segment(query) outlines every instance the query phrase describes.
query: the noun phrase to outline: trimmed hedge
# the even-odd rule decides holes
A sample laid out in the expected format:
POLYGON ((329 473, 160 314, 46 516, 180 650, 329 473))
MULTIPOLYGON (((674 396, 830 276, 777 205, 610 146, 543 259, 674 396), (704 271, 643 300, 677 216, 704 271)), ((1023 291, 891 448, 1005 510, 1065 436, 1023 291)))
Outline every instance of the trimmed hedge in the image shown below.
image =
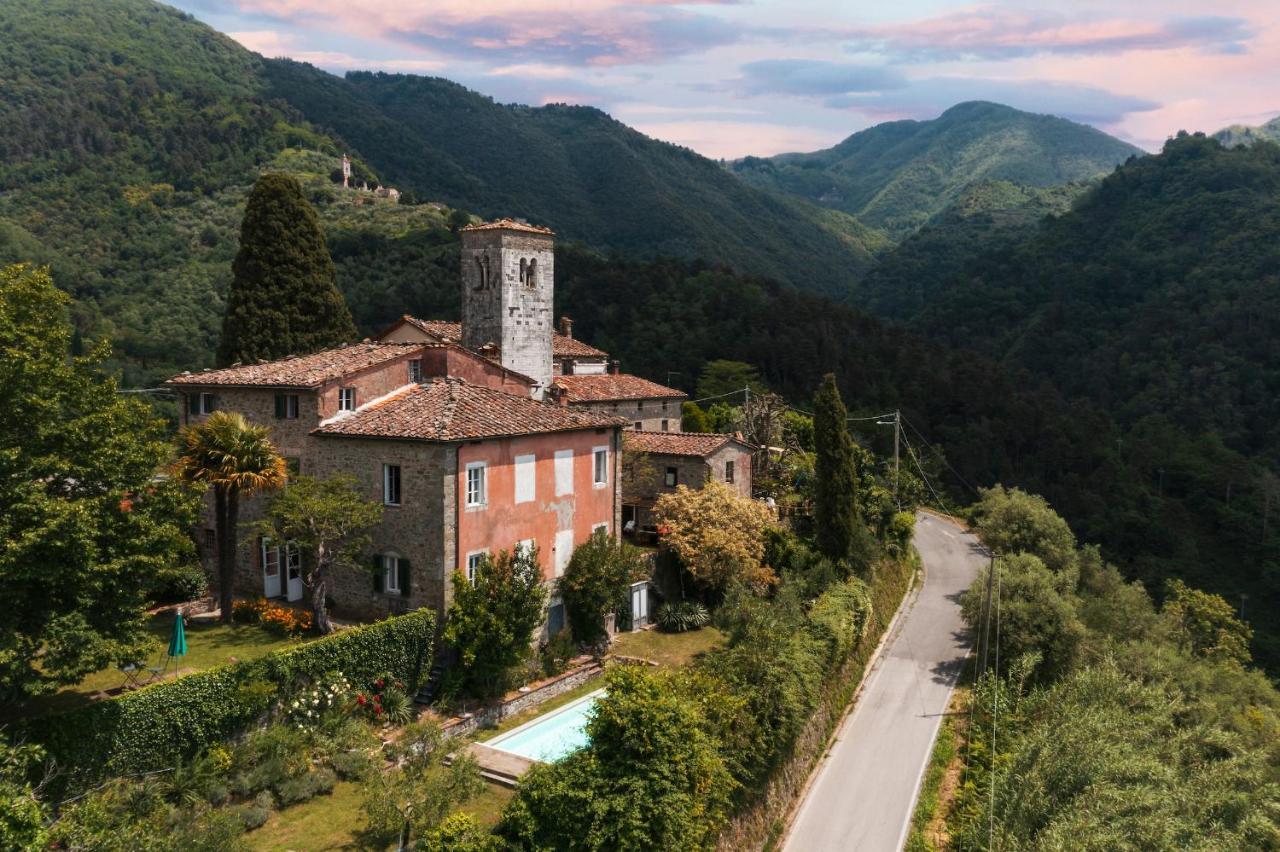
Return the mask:
POLYGON ((295 648, 274 652, 260 659, 219 667, 147 687, 64 714, 36 718, 23 723, 22 730, 28 740, 43 745, 57 762, 64 790, 82 789, 104 778, 165 768, 241 733, 258 723, 272 703, 302 683, 339 670, 355 683, 367 683, 387 673, 408 683, 419 664, 429 666, 436 619, 433 610, 419 610, 374 624, 348 629, 295 648))

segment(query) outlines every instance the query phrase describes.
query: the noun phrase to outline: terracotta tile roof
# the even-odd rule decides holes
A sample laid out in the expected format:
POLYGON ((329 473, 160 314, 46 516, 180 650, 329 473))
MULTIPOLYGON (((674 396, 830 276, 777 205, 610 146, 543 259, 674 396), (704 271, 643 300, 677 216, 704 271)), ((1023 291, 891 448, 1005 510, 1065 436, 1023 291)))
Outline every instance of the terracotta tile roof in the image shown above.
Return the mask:
POLYGON ((625 431, 624 436, 624 448, 628 451, 662 455, 705 457, 710 455, 731 441, 735 441, 749 448, 749 444, 732 434, 710 433, 691 433, 636 431, 625 431))
POLYGON ((526 222, 517 221, 510 218, 501 218, 496 220, 462 227, 460 231, 475 231, 508 230, 546 235, 554 235, 553 231, 549 228, 532 225, 526 222))
MULTIPOLYGON (((432 337, 445 342, 460 342, 462 338, 462 327, 460 322, 433 320, 423 320, 404 314, 402 321, 415 327, 432 337)), ((570 357, 607 358, 608 353, 589 345, 584 342, 557 332, 553 332, 552 344, 554 357, 561 358, 570 357)), ((390 333, 388 328, 382 335, 390 333)))
POLYGON ((611 428, 624 425, 624 420, 609 415, 542 402, 467 383, 461 379, 449 378, 411 386, 345 416, 339 416, 315 430, 318 435, 394 438, 446 442, 598 428, 611 428))
POLYGON ((292 356, 268 362, 181 374, 168 380, 169 385, 214 386, 253 386, 313 388, 351 373, 392 360, 423 347, 422 343, 359 343, 306 355, 292 356))
POLYGON ((596 375, 579 375, 557 376, 552 383, 561 387, 567 392, 567 398, 570 403, 577 402, 615 401, 656 398, 687 398, 687 393, 658 384, 634 375, 605 373, 596 375))

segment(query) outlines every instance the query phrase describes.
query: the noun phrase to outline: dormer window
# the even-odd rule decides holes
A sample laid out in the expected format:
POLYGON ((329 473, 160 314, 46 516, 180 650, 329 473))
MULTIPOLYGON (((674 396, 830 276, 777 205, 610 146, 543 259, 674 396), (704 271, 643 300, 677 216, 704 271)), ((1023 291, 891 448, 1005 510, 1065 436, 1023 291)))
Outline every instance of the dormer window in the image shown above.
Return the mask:
POLYGON ((356 408, 356 389, 353 387, 339 388, 339 394, 338 407, 340 411, 354 411, 356 408))
POLYGON ((420 383, 422 379, 422 363, 421 359, 413 359, 408 362, 408 373, 410 383, 420 383))

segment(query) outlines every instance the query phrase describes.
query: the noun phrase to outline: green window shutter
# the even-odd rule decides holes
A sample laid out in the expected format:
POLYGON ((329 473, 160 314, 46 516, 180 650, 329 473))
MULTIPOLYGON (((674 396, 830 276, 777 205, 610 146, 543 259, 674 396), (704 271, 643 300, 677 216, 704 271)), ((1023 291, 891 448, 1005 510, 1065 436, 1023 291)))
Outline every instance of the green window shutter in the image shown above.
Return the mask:
POLYGON ((199 404, 200 394, 197 392, 191 392, 186 394, 187 402, 187 411, 189 415, 195 415, 199 414, 199 404))
POLYGON ((286 396, 283 394, 275 394, 275 417, 278 419, 284 419, 286 415, 286 396))
POLYGON ((373 557, 373 587, 375 592, 382 592, 384 587, 383 567, 382 556, 376 553, 373 557))
POLYGON ((211 411, 219 411, 219 399, 216 395, 212 394, 210 396, 211 411))
POLYGON ((410 563, 405 559, 401 558, 399 561, 399 580, 400 592, 402 596, 407 597, 410 595, 410 586, 411 576, 410 563))

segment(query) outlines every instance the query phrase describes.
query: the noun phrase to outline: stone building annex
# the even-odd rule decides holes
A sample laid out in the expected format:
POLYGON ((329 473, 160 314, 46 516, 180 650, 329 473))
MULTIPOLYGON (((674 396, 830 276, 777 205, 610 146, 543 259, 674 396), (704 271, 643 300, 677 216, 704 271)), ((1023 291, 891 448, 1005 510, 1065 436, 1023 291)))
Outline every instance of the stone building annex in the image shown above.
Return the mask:
MULTIPOLYGON (((294 471, 315 477, 348 474, 385 507, 382 522, 372 533, 374 554, 368 571, 338 573, 332 581, 335 608, 351 615, 374 617, 424 606, 444 611, 450 603, 453 570, 469 574, 485 555, 519 546, 536 548, 547 582, 562 574, 575 547, 599 530, 619 536, 625 520, 638 521, 656 496, 652 487, 637 495, 624 495, 621 471, 624 430, 633 434, 658 470, 658 491, 669 481, 668 470, 678 465, 687 472, 676 481, 696 487, 713 475, 750 495, 751 447, 729 436, 696 436, 680 433, 681 392, 620 371, 604 352, 574 338, 568 318, 553 328, 554 240, 553 232, 510 219, 462 228, 462 323, 402 318, 372 340, 307 355, 176 376, 167 383, 184 395, 182 424, 196 422, 218 409, 235 411, 271 429, 271 439, 294 471)), ((261 539, 241 545, 237 558, 239 588, 294 601, 304 596, 298 552, 280 543, 261 539)), ((548 615, 548 630, 563 625, 563 608, 553 596, 548 615)), ((262 511, 261 497, 243 506, 242 524, 251 523, 262 511)), ((208 522, 202 556, 212 567, 214 538, 208 522)))

